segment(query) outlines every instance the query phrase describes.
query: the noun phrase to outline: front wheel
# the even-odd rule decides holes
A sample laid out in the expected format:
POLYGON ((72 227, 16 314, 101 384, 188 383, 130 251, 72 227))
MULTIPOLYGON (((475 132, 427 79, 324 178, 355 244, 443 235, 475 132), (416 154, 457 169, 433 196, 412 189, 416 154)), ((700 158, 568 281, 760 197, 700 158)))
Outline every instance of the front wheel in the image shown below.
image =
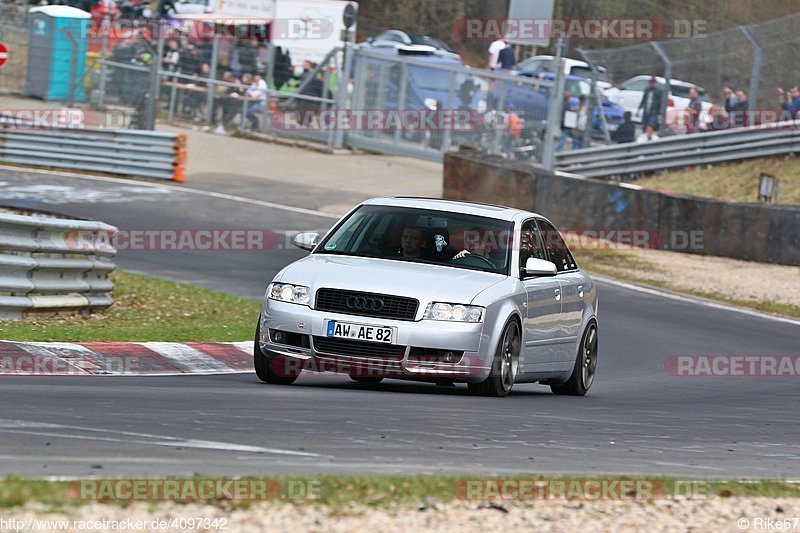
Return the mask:
POLYGON ((268 360, 261 350, 259 345, 260 331, 260 321, 259 319, 254 342, 254 367, 257 377, 265 383, 287 385, 292 383, 300 376, 300 369, 291 368, 288 359, 282 356, 278 356, 268 360))
POLYGON ((563 395, 584 396, 592 385, 597 366, 598 352, 598 342, 597 325, 593 320, 586 329, 577 356, 575 365, 572 373, 570 377, 565 383, 558 385, 551 385, 551 391, 557 395, 563 395))
POLYGON ((497 347, 493 362, 491 373, 487 379, 480 383, 468 383, 468 389, 471 394, 484 396, 499 397, 506 396, 513 387, 518 368, 521 339, 519 326, 515 320, 511 320, 505 327, 497 347))

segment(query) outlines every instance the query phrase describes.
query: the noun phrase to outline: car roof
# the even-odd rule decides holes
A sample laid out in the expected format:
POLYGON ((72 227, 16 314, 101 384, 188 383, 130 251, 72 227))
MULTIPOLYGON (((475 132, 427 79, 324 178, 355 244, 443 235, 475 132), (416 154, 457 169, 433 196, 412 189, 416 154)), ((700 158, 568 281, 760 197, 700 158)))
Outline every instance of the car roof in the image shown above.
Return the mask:
MULTIPOLYGON (((670 85, 681 85, 687 87, 694 87, 699 89, 703 88, 693 83, 671 78, 670 81, 670 85)), ((653 76, 647 75, 639 75, 626 80, 626 82, 636 80, 645 79, 649 79, 653 76)), ((665 82, 665 78, 657 75, 656 79, 659 84, 663 84, 665 82)))
POLYGON ((433 198, 408 196, 397 196, 395 197, 382 197, 372 198, 362 203, 366 205, 374 205, 429 209, 463 214, 467 214, 511 221, 519 215, 541 216, 530 212, 515 208, 484 203, 433 198))
MULTIPOLYGON (((561 57, 568 66, 576 66, 590 68, 590 66, 587 62, 583 60, 565 57, 561 57)), ((524 59, 518 62, 521 63, 533 59, 544 59, 551 60, 555 59, 555 56, 549 55, 536 55, 524 59)), ((598 70, 607 71, 607 70, 604 66, 598 65, 598 70)))

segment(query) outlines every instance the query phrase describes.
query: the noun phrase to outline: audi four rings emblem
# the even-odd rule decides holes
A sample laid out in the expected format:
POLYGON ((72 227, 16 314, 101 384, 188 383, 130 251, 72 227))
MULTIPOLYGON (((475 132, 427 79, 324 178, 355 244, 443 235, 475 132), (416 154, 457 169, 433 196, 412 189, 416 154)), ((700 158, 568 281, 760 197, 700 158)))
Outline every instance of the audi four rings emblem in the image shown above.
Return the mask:
POLYGON ((346 301, 346 305, 349 309, 369 311, 379 311, 383 309, 384 303, 381 299, 366 297, 349 296, 346 301))

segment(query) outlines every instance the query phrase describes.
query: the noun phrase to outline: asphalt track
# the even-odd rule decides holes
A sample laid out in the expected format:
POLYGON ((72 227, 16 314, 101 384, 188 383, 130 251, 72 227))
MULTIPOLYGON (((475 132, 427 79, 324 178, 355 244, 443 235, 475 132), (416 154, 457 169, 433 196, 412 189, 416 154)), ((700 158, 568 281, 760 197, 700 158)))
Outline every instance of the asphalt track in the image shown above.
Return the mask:
MULTIPOLYGON (((671 376, 663 367, 670 355, 723 354, 800 355, 800 325, 703 305, 697 301, 667 298, 600 281, 600 364, 594 387, 585 398, 555 397, 542 385, 522 385, 505 399, 471 398, 464 387, 448 388, 389 380, 378 386, 358 385, 346 377, 303 376, 290 388, 260 384, 253 374, 159 377, 0 377, 0 473, 53 476, 190 474, 441 473, 449 474, 580 473, 667 474, 684 477, 800 477, 800 382, 797 377, 725 378, 671 376)), ((0 170, 0 203, 55 211, 99 219, 126 229, 159 228, 261 228, 278 232, 327 227, 332 217, 159 187, 0 170)), ((259 297, 275 271, 304 253, 289 248, 266 251, 212 252, 121 251, 116 261, 123 268, 186 281, 250 297, 259 297)), ((254 199, 252 191, 221 183, 217 192, 254 199)), ((258 201, 282 203, 267 186, 258 201)))

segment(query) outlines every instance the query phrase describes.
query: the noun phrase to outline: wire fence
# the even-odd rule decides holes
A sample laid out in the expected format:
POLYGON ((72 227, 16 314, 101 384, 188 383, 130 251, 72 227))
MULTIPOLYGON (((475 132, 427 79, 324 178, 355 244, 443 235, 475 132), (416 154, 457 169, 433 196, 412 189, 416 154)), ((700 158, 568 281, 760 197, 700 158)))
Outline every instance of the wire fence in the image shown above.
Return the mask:
MULTIPOLYGON (((773 109, 778 107, 777 87, 788 88, 800 82, 800 34, 797 30, 800 25, 800 13, 750 26, 733 28, 689 39, 673 39, 657 43, 672 63, 672 78, 696 84, 706 89, 710 100, 713 104, 722 105, 722 90, 725 85, 751 92, 751 81, 756 92, 754 103, 755 109, 773 109), (756 64, 756 48, 761 47, 760 65, 756 64), (747 28, 751 33, 754 41, 747 37, 747 28)), ((595 61, 608 69, 612 81, 617 84, 638 75, 652 75, 665 76, 665 63, 651 42, 624 47, 588 50, 587 54, 595 61)))

